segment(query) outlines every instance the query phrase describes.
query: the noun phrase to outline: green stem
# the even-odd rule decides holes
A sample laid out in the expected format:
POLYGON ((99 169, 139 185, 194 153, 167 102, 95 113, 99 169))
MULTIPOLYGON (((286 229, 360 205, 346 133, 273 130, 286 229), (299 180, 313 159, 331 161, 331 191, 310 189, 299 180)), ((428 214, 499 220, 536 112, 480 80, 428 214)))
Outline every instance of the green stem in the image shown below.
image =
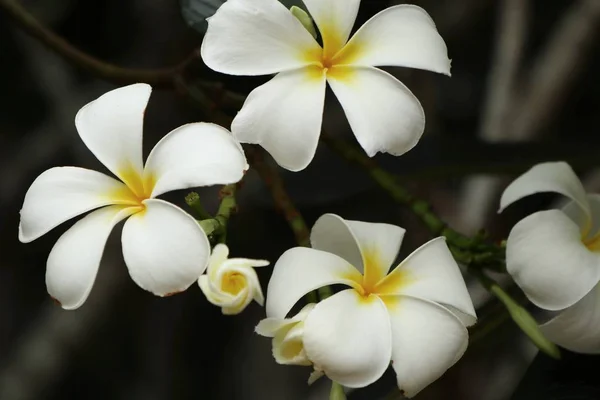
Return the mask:
POLYGON ((198 222, 208 236, 214 238, 221 243, 226 243, 227 225, 229 220, 233 212, 237 211, 236 193, 238 184, 232 184, 224 186, 220 191, 219 194, 221 201, 217 213, 214 218, 205 219, 198 222))
POLYGON ((530 339, 540 350, 554 358, 560 358, 560 352, 557 346, 546 338, 544 336, 540 330, 537 322, 525 308, 519 304, 496 282, 480 270, 469 268, 469 272, 479 280, 481 284, 499 300, 506 308, 510 316, 517 325, 530 339))
POLYGON ((342 385, 336 382, 332 381, 332 384, 329 397, 329 400, 346 400, 346 396, 343 389, 342 385))
POLYGON ((196 192, 191 192, 184 198, 187 204, 194 212, 198 218, 203 220, 213 218, 206 210, 202 204, 200 200, 200 195, 196 192))
POLYGON ((358 148, 342 140, 323 134, 321 139, 334 151, 347 160, 363 168, 378 185, 392 197, 395 201, 408 207, 424 224, 433 235, 446 237, 449 247, 458 261, 469 265, 489 268, 504 271, 504 249, 500 246, 485 243, 484 234, 479 234, 472 238, 462 234, 449 227, 432 209, 426 201, 416 198, 400 184, 394 175, 384 170, 358 148))

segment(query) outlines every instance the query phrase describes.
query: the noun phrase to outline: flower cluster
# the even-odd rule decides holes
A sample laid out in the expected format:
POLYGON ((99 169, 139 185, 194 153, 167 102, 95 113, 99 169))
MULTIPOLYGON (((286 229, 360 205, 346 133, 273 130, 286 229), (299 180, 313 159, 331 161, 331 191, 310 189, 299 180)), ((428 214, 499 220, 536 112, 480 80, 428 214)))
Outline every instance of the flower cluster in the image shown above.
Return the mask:
POLYGON ((434 239, 416 250, 395 268, 390 270, 399 250, 405 231, 394 225, 344 220, 334 214, 325 214, 315 224, 311 233, 312 248, 296 247, 285 252, 276 263, 268 289, 266 309, 268 318, 258 325, 257 332, 266 336, 274 336, 273 353, 279 363, 304 365, 308 362, 331 379, 349 387, 363 387, 379 379, 391 362, 397 376, 398 387, 411 397, 438 378, 462 356, 468 344, 468 333, 466 328, 476 322, 476 315, 460 271, 443 238, 434 239), (294 305, 306 294, 321 287, 340 283, 348 287, 313 306, 308 307, 291 319, 284 319, 294 305))
POLYGON ((151 92, 151 87, 145 84, 136 84, 109 92, 82 108, 76 116, 75 122, 79 136, 90 150, 119 180, 96 171, 75 167, 58 167, 45 171, 32 184, 25 196, 19 229, 19 238, 23 243, 35 240, 60 224, 81 214, 91 211, 62 235, 53 248, 47 260, 46 282, 49 294, 66 309, 76 309, 85 302, 93 286, 106 241, 115 225, 127 218, 122 233, 123 255, 131 277, 142 288, 160 296, 171 295, 183 291, 196 281, 206 268, 211 250, 207 236, 194 219, 180 208, 155 197, 169 191, 194 187, 239 182, 248 166, 242 148, 226 129, 216 125, 203 123, 186 124, 170 132, 154 147, 144 165, 142 157, 142 131, 144 114, 151 92))
MULTIPOLYGON (((269 261, 230 257, 226 243, 211 243, 201 223, 180 208, 157 197, 172 190, 239 183, 248 167, 241 142, 260 144, 281 167, 297 172, 307 167, 315 155, 320 135, 327 84, 339 100, 358 142, 370 157, 379 152, 402 155, 415 146, 424 132, 425 118, 421 104, 405 85, 377 66, 403 66, 450 75, 450 62, 444 42, 428 14, 417 6, 401 5, 382 10, 351 35, 361 0, 303 0, 308 12, 297 9, 289 10, 276 0, 227 0, 209 20, 201 51, 205 65, 221 73, 250 76, 275 74, 271 80, 251 92, 228 130, 210 123, 191 123, 175 129, 160 140, 144 162, 142 155, 142 126, 152 87, 142 83, 112 90, 82 108, 74 119, 81 141, 114 176, 78 167, 56 167, 42 173, 27 191, 21 212, 19 240, 30 243, 68 220, 86 213, 58 239, 48 256, 46 274, 47 292, 66 309, 80 308, 91 292, 108 236, 115 226, 125 220, 121 237, 124 261, 136 285, 160 297, 182 292, 196 282, 207 300, 227 315, 238 314, 254 301, 262 306, 265 300, 255 268, 269 266, 269 261)), ((468 345, 468 327, 476 323, 476 314, 460 270, 443 237, 432 239, 393 268, 405 231, 394 225, 347 220, 330 213, 318 219, 311 232, 311 248, 297 247, 284 252, 274 266, 267 291, 266 318, 257 325, 256 333, 272 338, 273 357, 279 364, 313 366, 310 382, 323 375, 347 387, 363 387, 376 381, 392 365, 400 390, 412 397, 438 378, 461 358, 468 345), (303 298, 325 287, 333 293, 301 308, 303 298), (332 285, 343 285, 343 289, 334 292, 332 285)), ((566 163, 546 163, 534 167, 508 186, 501 199, 501 210, 523 197, 540 192, 557 192, 572 200, 562 209, 536 212, 515 225, 507 240, 506 263, 508 271, 534 305, 558 314, 539 328, 550 340, 573 351, 600 354, 600 313, 596 313, 600 291, 600 195, 587 195, 572 169, 566 163)))

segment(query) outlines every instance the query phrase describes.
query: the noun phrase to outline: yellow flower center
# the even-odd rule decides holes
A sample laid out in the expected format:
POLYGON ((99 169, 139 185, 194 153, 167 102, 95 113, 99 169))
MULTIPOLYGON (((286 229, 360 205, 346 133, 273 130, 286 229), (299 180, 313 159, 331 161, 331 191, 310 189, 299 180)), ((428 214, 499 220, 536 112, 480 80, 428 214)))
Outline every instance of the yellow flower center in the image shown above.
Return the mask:
POLYGON ((125 186, 110 194, 112 200, 119 204, 123 204, 142 207, 142 209, 145 209, 143 201, 150 198, 156 182, 154 175, 145 173, 140 174, 132 167, 129 165, 118 170, 118 175, 125 185, 125 186))
POLYGON ((385 276, 386 269, 378 252, 374 250, 368 250, 363 252, 364 273, 360 274, 358 271, 347 277, 357 284, 353 287, 365 301, 371 301, 377 296, 389 306, 395 299, 395 295, 399 293, 401 287, 411 282, 412 280, 407 271, 403 269, 395 269, 385 276))
POLYGON ((329 77, 339 80, 350 80, 353 76, 353 71, 350 65, 359 55, 362 50, 362 46, 354 40, 346 44, 343 39, 334 28, 326 25, 321 28, 321 35, 323 39, 323 47, 320 46, 318 50, 312 49, 306 51, 302 54, 303 59, 310 61, 311 65, 308 69, 309 77, 315 79, 321 79, 324 74, 329 77))
POLYGON ((237 272, 229 272, 224 274, 221 280, 221 287, 223 291, 235 296, 243 290, 247 286, 247 282, 246 277, 241 274, 237 272))
POLYGON ((590 251, 595 252, 600 252, 600 233, 598 234, 597 234, 592 237, 585 239, 581 239, 584 244, 590 251))

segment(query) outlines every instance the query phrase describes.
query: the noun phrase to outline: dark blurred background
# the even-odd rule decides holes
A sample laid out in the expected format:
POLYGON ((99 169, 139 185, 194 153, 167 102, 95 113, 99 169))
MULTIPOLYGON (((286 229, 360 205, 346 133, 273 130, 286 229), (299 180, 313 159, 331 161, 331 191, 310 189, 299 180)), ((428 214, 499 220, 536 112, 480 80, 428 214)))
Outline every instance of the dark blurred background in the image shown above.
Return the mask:
MULTIPOLYGON (((74 165, 104 170, 79 139, 73 121, 79 108, 117 85, 102 80, 62 58, 27 35, 0 9, 0 349, 0 400, 55 399, 326 399, 330 388, 325 379, 308 388, 308 368, 278 366, 271 357, 270 341, 252 333, 265 311, 254 303, 240 316, 227 317, 206 301, 196 284, 185 293, 162 300, 142 291, 129 278, 121 256, 118 228, 109 240, 96 284, 88 301, 77 311, 64 311, 47 296, 44 280, 46 256, 69 222, 30 244, 17 242, 19 212, 26 190, 38 174, 55 165, 74 165)), ((506 237, 511 226, 529 211, 552 205, 552 196, 528 200, 500 216, 495 215, 499 194, 509 179, 537 162, 564 159, 572 163, 590 191, 600 191, 600 173, 597 167, 600 48, 600 0, 414 0, 431 14, 448 46, 452 64, 452 78, 418 70, 389 69, 415 93, 425 108, 428 124, 421 144, 404 157, 376 156, 376 160, 399 176, 413 193, 428 200, 439 214, 456 229, 471 234, 484 227, 495 241, 506 237)), ((182 16, 181 4, 175 0, 63 0, 59 1, 29 0, 19 2, 46 26, 79 49, 102 60, 124 67, 152 69, 176 65, 200 47, 202 22, 190 27, 182 16)), ((351 219, 398 224, 408 229, 401 258, 431 236, 411 213, 394 202, 362 172, 321 145, 314 162, 303 173, 283 173, 286 187, 310 226, 325 211, 351 219)), ((421 393, 417 399, 509 400, 538 352, 508 320, 486 334, 444 377, 421 393)), ((228 240, 232 255, 275 261, 283 251, 295 245, 293 236, 259 177, 251 171, 239 193, 239 212, 230 220, 228 240)), ((195 101, 178 90, 155 90, 146 113, 144 143, 146 154, 162 136, 183 123, 209 119, 195 101)), ((568 355, 561 364, 539 356, 514 399, 548 399, 548 384, 566 376, 558 371, 597 365, 597 358, 568 355)), ((207 81, 223 81, 228 89, 244 94, 268 78, 232 78, 218 75, 197 63, 191 73, 207 81)), ((354 141, 340 105, 329 92, 323 125, 331 134, 354 141)), ((590 378, 574 373, 563 398, 598 398, 590 378), (570 397, 583 385, 588 397, 570 397)), ((380 383, 349 395, 351 399, 383 399, 395 385, 393 374, 389 370, 380 383)), ((481 286, 467 278, 480 317, 499 308, 481 286)), ((357 25, 397 1, 363 0, 357 25)), ((210 210, 217 209, 217 187, 201 191, 203 201, 210 210)), ((168 199, 183 205, 184 192, 171 194, 168 199)), ((259 270, 265 291, 271 269, 259 270)), ((507 278, 498 277, 514 292, 507 278)))

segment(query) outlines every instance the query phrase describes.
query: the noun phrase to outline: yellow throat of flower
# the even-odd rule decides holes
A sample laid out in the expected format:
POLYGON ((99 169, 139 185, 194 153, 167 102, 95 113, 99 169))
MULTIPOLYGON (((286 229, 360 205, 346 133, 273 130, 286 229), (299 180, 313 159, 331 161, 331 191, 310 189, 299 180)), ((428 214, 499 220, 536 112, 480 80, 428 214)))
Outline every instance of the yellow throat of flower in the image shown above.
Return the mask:
POLYGON ((321 79, 324 74, 329 77, 339 80, 347 80, 352 79, 353 71, 350 66, 354 60, 358 57, 362 50, 362 46, 355 41, 346 43, 344 39, 333 27, 325 26, 321 28, 321 33, 323 40, 323 47, 317 50, 311 49, 303 52, 303 59, 308 60, 311 64, 309 71, 310 77, 321 79))
POLYGON ((395 300, 397 294, 403 286, 411 282, 412 280, 407 271, 396 269, 385 275, 385 269, 381 258, 378 251, 368 250, 363 252, 364 274, 360 274, 358 270, 348 278, 356 283, 353 287, 365 301, 369 301, 373 300, 375 296, 380 298, 385 303, 389 305, 395 300))
POLYGON ((150 198, 156 182, 155 176, 152 174, 148 174, 144 173, 140 174, 131 166, 127 166, 118 170, 118 177, 125 183, 126 187, 118 190, 114 193, 110 193, 110 197, 120 204, 129 204, 133 206, 137 206, 144 207, 143 201, 150 198))

